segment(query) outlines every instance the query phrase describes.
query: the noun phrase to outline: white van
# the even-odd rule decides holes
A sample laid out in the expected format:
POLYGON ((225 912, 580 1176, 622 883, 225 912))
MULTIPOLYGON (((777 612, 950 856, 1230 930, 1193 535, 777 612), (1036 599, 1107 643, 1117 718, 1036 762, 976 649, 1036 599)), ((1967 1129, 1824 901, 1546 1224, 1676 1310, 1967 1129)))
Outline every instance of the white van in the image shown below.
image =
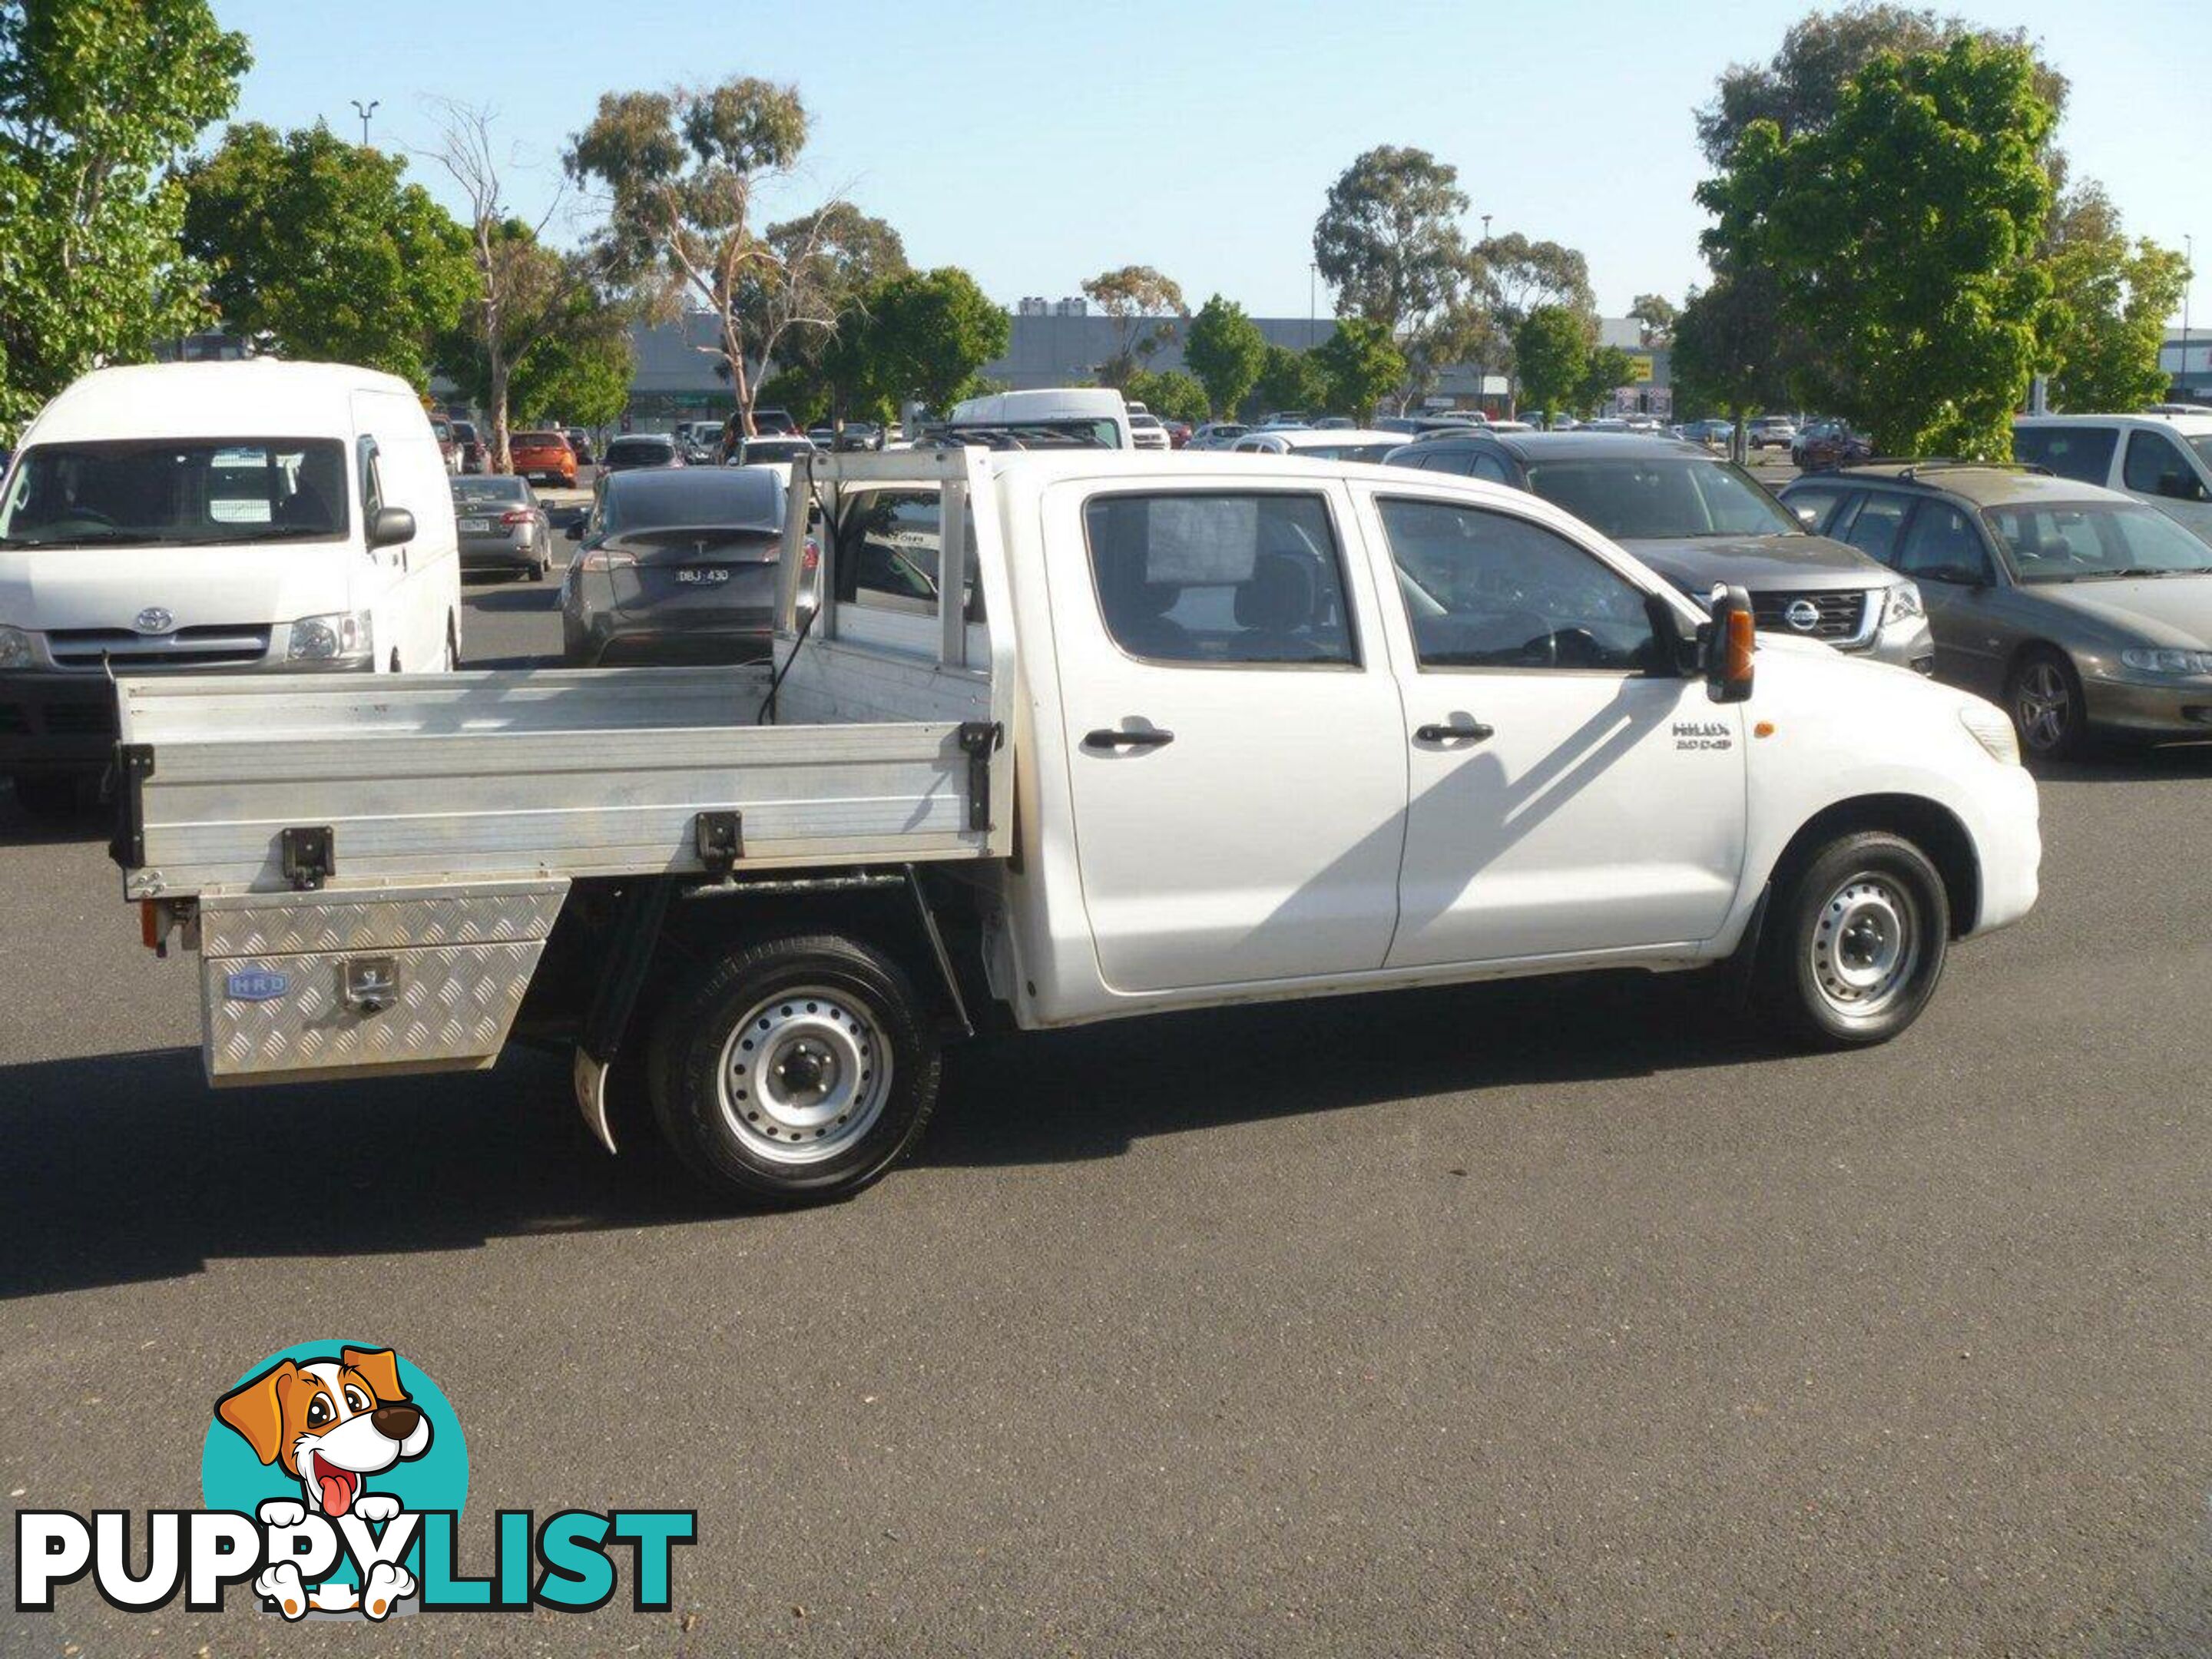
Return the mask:
POLYGON ((29 427, 0 494, 0 762, 27 811, 63 812, 74 805, 80 781, 109 766, 117 720, 110 676, 179 672, 423 672, 457 666, 460 630, 459 566, 448 475, 428 415, 405 380, 362 368, 260 361, 113 368, 88 374, 54 398, 29 427))
POLYGON ((1111 388, 1093 386, 1032 389, 990 394, 955 404, 945 427, 950 434, 964 427, 1011 430, 1018 437, 1024 429, 1052 434, 1094 447, 1127 450, 1139 447, 1122 393, 1111 388))
POLYGON ((2018 460, 2043 466, 2058 476, 2120 491, 2161 509, 2208 543, 2212 543, 2212 413, 2148 413, 2137 415, 2074 415, 2017 417, 2014 424, 2014 456, 2018 460))

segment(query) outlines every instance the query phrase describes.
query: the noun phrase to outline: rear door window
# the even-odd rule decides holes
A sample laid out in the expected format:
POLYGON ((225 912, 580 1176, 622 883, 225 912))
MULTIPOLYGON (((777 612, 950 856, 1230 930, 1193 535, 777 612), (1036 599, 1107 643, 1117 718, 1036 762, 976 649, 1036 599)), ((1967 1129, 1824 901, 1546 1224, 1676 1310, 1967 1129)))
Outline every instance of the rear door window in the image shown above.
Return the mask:
POLYGON ((1104 495, 1085 506, 1085 523, 1095 589, 1106 629, 1121 652, 1139 660, 1170 665, 1353 666, 1358 663, 1348 613, 1341 558, 1326 501, 1319 495, 1212 492, 1104 495))
POLYGON ((1900 532, 1912 503, 1909 497, 1877 491, 1864 492, 1840 538, 1852 546, 1884 564, 1893 564, 1900 532))
POLYGON ((1923 502, 1899 545, 1894 566, 1902 574, 1917 580, 1966 584, 1988 580, 1989 560, 1978 530, 1966 511, 1940 501, 1923 502))
POLYGON ((1814 486, 1791 489, 1784 503, 1805 525, 1808 530, 1814 533, 1827 533, 1827 527, 1836 515, 1836 507, 1846 493, 1839 489, 1814 486))
POLYGON ((2102 486, 2108 477, 2119 434, 2111 428, 2038 426, 2015 428, 2014 439, 2014 455, 2018 460, 2045 467, 2056 475, 2102 486))

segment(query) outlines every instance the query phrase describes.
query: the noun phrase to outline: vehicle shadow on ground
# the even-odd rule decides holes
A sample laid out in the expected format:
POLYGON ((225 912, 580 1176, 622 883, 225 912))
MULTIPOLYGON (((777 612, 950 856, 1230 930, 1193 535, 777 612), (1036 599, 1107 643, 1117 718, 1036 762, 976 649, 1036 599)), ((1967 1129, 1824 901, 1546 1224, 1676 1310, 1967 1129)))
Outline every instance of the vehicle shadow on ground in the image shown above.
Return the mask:
MULTIPOLYGON (((495 1072, 210 1091, 195 1051, 179 1048, 0 1066, 0 1168, 10 1172, 9 1203, 0 1212, 0 1299, 196 1273, 211 1260, 459 1249, 506 1237, 733 1218, 732 1206, 696 1185, 652 1141, 635 1103, 620 1115, 621 1158, 601 1153, 571 1108, 565 1062, 536 1051, 514 1051, 495 1072)), ((1212 1011, 969 1045, 949 1057, 942 1107, 917 1162, 941 1167, 1013 1166, 1114 1158, 1148 1138, 1417 1097, 1535 1084, 1590 1081, 1741 1063, 1771 1051, 1722 1012, 1711 982, 1620 975, 1212 1011)))
POLYGON ((16 803, 10 789, 0 785, 0 845, 42 846, 108 841, 114 830, 114 811, 112 804, 96 801, 94 790, 88 788, 82 803, 75 812, 66 817, 42 817, 26 813, 16 803))
POLYGON ((2162 781, 2212 778, 2212 743, 2187 743, 2154 746, 2109 746, 2093 750, 2078 759, 2062 762, 2037 761, 2030 767, 2039 781, 2049 783, 2096 781, 2162 781))
POLYGON ((472 611, 501 614, 555 611, 560 608, 560 588, 556 579, 537 583, 513 582, 497 584, 483 580, 471 585, 466 593, 467 605, 472 611))

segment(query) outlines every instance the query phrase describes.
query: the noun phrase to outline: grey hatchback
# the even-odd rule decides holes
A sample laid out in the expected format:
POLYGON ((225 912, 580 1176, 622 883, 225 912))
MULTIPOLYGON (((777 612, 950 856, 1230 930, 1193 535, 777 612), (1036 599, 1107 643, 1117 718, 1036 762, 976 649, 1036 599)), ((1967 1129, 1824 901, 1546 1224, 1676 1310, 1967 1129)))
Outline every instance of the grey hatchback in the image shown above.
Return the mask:
POLYGON ((2095 731, 2147 738, 2212 738, 2212 549, 2156 508, 2112 490, 2028 469, 1926 461, 1863 465, 1790 483, 1781 494, 1790 507, 1919 584, 1935 635, 1937 677, 2002 702, 2029 754, 2055 759, 2079 750, 2095 731))
POLYGON ((692 665, 756 661, 769 655, 787 484, 781 467, 647 469, 602 475, 588 517, 567 532, 584 544, 570 566, 562 592, 564 661, 573 665, 692 665))
POLYGON ((539 582, 549 574, 552 557, 550 527, 526 480, 513 476, 453 477, 450 483, 462 571, 499 570, 539 582))

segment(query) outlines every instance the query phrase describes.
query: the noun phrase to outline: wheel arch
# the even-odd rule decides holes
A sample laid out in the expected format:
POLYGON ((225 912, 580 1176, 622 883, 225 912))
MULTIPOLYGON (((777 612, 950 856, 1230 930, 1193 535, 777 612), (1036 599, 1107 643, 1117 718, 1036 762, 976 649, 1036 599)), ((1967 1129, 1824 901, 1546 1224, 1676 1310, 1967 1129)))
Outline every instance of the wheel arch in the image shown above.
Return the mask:
POLYGON ((1943 881, 1950 916, 1950 934, 1954 939, 1972 931, 1980 909, 1982 879, 1979 858, 1972 835, 1953 811, 1929 797, 1905 793, 1879 793, 1853 797, 1827 805, 1801 825, 1777 859, 1767 878, 1770 890, 1782 884, 1817 854, 1819 848, 1845 835, 1871 831, 1893 833, 1913 843, 1929 859, 1943 881))

